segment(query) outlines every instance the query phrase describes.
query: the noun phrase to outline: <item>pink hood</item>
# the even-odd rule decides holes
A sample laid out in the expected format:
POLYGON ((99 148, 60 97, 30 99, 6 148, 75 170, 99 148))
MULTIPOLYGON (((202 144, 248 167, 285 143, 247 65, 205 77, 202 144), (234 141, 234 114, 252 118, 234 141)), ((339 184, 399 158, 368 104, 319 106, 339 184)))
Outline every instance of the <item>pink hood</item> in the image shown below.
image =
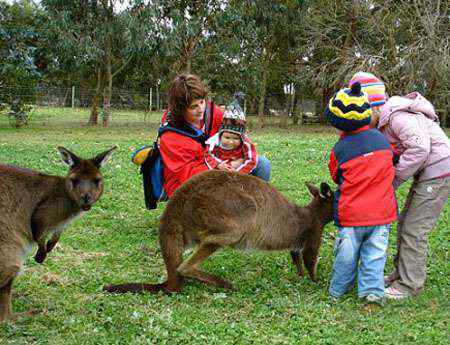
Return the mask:
POLYGON ((395 167, 396 175, 396 179, 393 183, 397 186, 412 176, 416 176, 421 180, 427 180, 446 175, 450 173, 450 140, 440 126, 438 117, 431 103, 427 100, 418 92, 413 92, 403 97, 397 96, 391 97, 387 101, 381 108, 381 112, 378 127, 383 133, 394 147, 399 155, 399 160, 395 167))
POLYGON ((435 122, 439 122, 439 119, 432 104, 424 97, 418 92, 413 92, 405 96, 394 96, 388 99, 386 103, 381 107, 381 113, 378 125, 378 128, 381 128, 388 124, 392 114, 398 111, 404 111, 412 113, 421 113, 435 122))

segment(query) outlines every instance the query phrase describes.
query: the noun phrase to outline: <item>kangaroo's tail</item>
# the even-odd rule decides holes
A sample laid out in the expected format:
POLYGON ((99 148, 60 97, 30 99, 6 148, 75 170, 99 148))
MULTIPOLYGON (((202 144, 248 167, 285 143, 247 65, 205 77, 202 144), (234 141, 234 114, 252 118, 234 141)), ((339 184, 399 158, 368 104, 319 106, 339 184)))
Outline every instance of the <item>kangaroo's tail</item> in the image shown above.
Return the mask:
POLYGON ((164 283, 158 284, 136 283, 127 283, 115 285, 108 285, 103 288, 104 292, 115 293, 144 293, 142 292, 157 293, 162 290, 167 293, 174 293, 179 292, 182 290, 184 283, 184 278, 178 274, 177 269, 182 262, 182 256, 184 249, 183 233, 173 225, 170 230, 166 220, 165 222, 166 217, 162 217, 159 232, 159 240, 162 254, 167 271, 167 279, 164 283))

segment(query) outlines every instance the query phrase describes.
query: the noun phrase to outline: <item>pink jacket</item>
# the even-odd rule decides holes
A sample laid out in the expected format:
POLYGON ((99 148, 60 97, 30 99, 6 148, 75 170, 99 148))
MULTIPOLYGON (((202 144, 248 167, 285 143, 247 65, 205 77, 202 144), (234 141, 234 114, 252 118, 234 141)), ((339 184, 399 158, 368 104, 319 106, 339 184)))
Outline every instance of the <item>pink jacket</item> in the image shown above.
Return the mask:
POLYGON ((404 96, 394 96, 388 99, 386 103, 381 107, 381 114, 378 126, 379 130, 383 132, 391 143, 396 149, 400 156, 399 161, 395 168, 396 174, 394 185, 397 187, 409 178, 413 176, 420 181, 427 180, 442 176, 450 173, 450 140, 439 125, 439 120, 434 109, 433 105, 418 92, 414 92, 404 96))

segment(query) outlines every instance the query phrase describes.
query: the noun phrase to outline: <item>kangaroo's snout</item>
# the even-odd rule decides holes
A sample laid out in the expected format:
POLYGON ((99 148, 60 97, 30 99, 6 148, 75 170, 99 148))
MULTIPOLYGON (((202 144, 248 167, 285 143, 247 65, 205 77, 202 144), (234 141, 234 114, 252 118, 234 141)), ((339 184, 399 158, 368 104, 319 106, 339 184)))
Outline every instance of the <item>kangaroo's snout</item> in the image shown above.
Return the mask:
POLYGON ((83 195, 82 194, 81 200, 81 204, 90 204, 92 202, 93 198, 91 193, 87 193, 83 195))

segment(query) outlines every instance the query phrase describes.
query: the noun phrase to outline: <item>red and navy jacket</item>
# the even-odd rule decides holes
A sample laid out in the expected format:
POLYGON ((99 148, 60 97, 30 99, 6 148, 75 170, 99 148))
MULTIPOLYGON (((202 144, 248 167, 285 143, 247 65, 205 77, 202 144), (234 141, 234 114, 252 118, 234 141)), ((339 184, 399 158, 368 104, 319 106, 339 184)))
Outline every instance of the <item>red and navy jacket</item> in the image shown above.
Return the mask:
POLYGON ((397 205, 393 185, 395 173, 394 166, 394 153, 387 139, 377 130, 365 126, 355 131, 343 133, 331 152, 329 166, 330 173, 334 181, 339 186, 334 198, 334 220, 336 225, 341 227, 382 225, 394 222, 397 218, 397 205))

